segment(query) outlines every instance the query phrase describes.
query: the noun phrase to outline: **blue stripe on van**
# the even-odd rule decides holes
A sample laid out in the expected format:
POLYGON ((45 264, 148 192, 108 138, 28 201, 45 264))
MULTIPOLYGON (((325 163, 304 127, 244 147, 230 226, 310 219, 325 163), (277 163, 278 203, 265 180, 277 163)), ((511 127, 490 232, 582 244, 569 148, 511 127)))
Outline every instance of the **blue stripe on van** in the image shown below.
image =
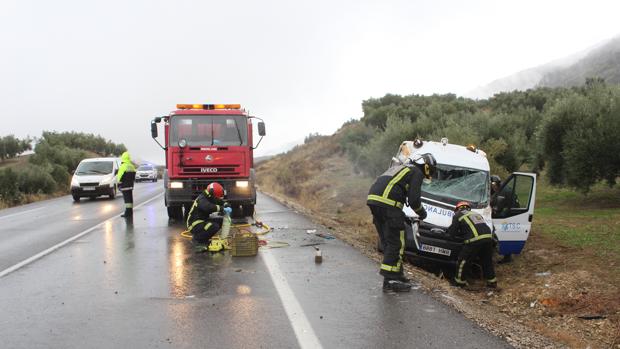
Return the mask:
POLYGON ((525 241, 499 241, 499 254, 501 255, 514 254, 520 254, 520 253, 524 247, 525 243, 525 241))

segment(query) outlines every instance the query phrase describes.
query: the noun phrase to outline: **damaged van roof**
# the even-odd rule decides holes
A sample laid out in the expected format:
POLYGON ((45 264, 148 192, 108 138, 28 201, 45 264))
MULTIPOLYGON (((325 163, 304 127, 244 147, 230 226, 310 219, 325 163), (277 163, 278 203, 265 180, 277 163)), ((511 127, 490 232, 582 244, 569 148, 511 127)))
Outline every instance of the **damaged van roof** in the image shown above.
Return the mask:
POLYGON ((478 149, 474 151, 469 150, 464 146, 452 144, 443 144, 440 142, 428 141, 424 141, 421 147, 417 148, 413 146, 414 141, 406 141, 401 144, 399 151, 399 156, 403 160, 406 158, 414 158, 418 155, 426 153, 432 154, 435 158, 438 164, 442 164, 482 170, 486 171, 490 170, 488 161, 486 157, 486 153, 478 149))

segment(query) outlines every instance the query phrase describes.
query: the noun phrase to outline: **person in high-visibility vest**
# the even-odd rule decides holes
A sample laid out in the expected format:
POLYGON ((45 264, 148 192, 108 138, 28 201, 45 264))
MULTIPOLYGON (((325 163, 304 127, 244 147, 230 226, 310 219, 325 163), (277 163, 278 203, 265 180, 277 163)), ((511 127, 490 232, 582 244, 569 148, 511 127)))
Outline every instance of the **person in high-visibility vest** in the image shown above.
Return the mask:
POLYGON ((213 213, 231 214, 232 210, 229 204, 224 201, 225 190, 219 183, 214 182, 209 184, 205 190, 195 199, 187 216, 186 226, 187 230, 191 232, 193 241, 198 244, 203 245, 208 245, 211 239, 221 228, 219 223, 214 219, 209 217, 213 213))
POLYGON ((409 281, 404 275, 403 262, 403 256, 405 245, 405 215, 402 209, 405 204, 409 205, 421 220, 425 219, 427 214, 421 202, 421 186, 424 179, 430 180, 436 171, 436 161, 432 154, 424 154, 416 159, 407 163, 389 168, 386 172, 379 176, 371 187, 367 198, 367 202, 373 217, 373 222, 377 230, 384 255, 380 270, 380 274, 384 276, 383 291, 408 292, 411 288, 409 281))
POLYGON ((468 285, 464 277, 465 268, 470 261, 478 257, 480 258, 484 276, 488 287, 493 288, 497 288, 497 281, 492 260, 493 250, 493 242, 491 229, 487 224, 482 216, 478 213, 471 211, 471 205, 465 201, 461 201, 456 204, 455 211, 451 225, 448 229, 447 233, 451 236, 455 237, 463 241, 464 245, 458 257, 455 276, 453 282, 455 286, 464 287, 468 285))
POLYGON ((117 180, 119 184, 119 188, 123 196, 124 201, 125 205, 125 212, 120 216, 127 218, 132 218, 133 214, 133 188, 135 179, 136 171, 135 167, 131 161, 129 153, 126 150, 121 156, 121 164, 119 170, 117 174, 117 180))

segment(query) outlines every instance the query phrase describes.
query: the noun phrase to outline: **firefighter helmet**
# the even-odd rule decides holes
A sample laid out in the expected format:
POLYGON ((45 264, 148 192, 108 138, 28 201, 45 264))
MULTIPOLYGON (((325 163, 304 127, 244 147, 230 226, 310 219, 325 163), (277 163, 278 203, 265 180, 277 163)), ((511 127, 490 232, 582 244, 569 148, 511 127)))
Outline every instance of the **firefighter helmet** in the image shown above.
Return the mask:
POLYGON ((433 155, 429 153, 424 153, 419 156, 414 162, 419 166, 423 173, 426 179, 430 180, 435 175, 437 163, 433 155))
POLYGON ((455 207, 455 211, 464 210, 462 209, 471 210, 471 206, 469 202, 465 201, 461 201, 457 203, 455 207))
POLYGON ((224 188, 218 183, 214 182, 209 184, 205 190, 207 193, 219 199, 223 199, 225 194, 224 188))
POLYGON ((501 182, 501 178, 497 175, 493 175, 490 177, 491 183, 495 183, 500 184, 501 182))

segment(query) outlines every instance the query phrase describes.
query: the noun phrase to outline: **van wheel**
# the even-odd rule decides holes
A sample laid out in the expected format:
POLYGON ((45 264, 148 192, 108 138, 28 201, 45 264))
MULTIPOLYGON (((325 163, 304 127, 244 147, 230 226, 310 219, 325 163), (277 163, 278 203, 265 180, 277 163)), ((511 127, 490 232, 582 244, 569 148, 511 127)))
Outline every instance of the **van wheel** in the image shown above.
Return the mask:
POLYGON ((108 195, 110 199, 114 199, 116 195, 116 186, 114 186, 111 190, 110 194, 108 195))
POLYGON ((74 202, 80 202, 80 196, 74 195, 72 195, 74 202))

